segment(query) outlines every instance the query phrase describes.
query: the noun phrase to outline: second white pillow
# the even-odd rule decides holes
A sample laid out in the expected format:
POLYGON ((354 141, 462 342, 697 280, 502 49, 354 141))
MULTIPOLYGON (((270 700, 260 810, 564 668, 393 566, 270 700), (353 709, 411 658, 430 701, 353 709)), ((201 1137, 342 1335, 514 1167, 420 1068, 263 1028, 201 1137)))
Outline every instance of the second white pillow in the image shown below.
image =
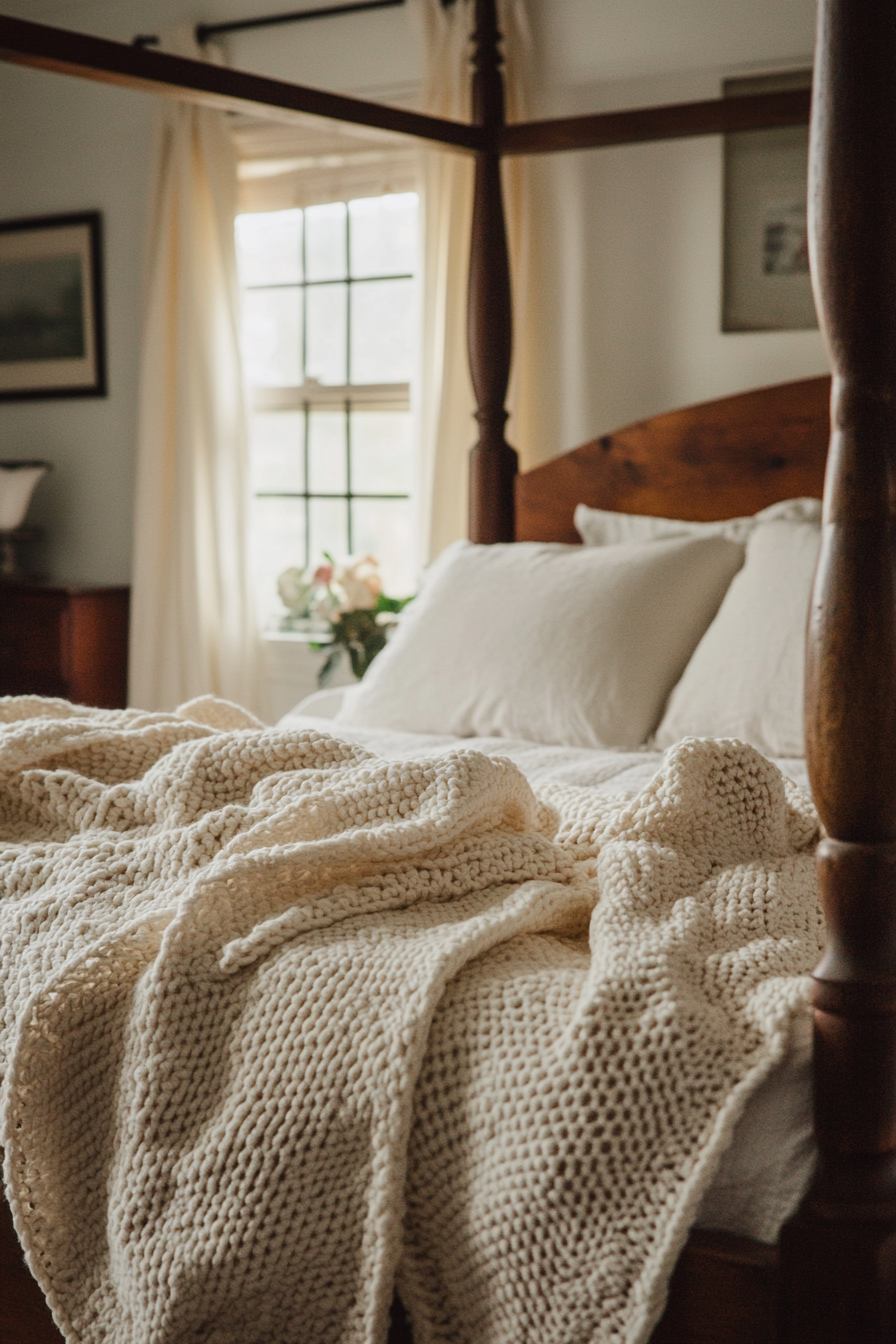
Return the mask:
POLYGON ((771 756, 792 757, 804 755, 803 703, 804 647, 812 581, 820 542, 820 526, 811 523, 783 520, 759 524, 750 536, 744 568, 735 578, 715 619, 701 641, 673 693, 655 739, 658 747, 670 746, 685 736, 737 737, 771 756))
POLYGON ((649 515, 630 514, 593 508, 581 503, 575 507, 574 524, 585 545, 597 546, 627 542, 640 542, 675 536, 703 536, 720 535, 745 545, 756 526, 761 522, 783 520, 820 523, 821 499, 808 497, 800 497, 777 502, 753 515, 708 522, 695 522, 649 515))

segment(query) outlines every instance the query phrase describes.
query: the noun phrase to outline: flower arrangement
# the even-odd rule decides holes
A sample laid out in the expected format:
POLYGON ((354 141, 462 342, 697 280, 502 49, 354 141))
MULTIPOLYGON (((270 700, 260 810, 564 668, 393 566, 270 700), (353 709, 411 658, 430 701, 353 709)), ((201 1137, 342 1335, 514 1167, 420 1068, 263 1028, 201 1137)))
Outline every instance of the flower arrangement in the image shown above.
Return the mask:
MULTIPOLYGON (((384 595, 377 561, 372 556, 350 557, 338 564, 325 552, 325 562, 313 570, 287 569, 277 579, 278 594, 289 611, 280 628, 295 629, 300 624, 311 633, 330 634, 331 649, 318 674, 319 687, 327 685, 346 651, 354 676, 359 680, 386 643, 389 627, 411 598, 395 599, 384 595)), ((325 645, 312 643, 310 647, 320 649, 325 645)))

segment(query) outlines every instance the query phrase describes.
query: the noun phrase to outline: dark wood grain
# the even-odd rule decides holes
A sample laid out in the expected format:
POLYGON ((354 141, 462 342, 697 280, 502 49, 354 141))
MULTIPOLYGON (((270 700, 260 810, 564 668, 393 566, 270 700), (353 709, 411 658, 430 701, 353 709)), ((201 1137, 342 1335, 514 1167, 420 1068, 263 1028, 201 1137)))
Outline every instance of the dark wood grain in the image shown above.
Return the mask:
POLYGON ((40 69, 74 75, 137 90, 164 95, 228 110, 277 109, 315 115, 410 135, 458 149, 474 150, 485 144, 485 137, 477 127, 214 65, 23 20, 0 16, 0 59, 40 69))
POLYGON ((56 1326, 42 1293, 26 1266, 22 1249, 15 1232, 9 1207, 5 1199, 0 1196, 0 1339, 3 1344, 63 1344, 63 1336, 56 1326))
POLYGON ((69 698, 76 702, 104 708, 124 708, 127 703, 128 642, 129 628, 129 590, 125 588, 71 590, 63 622, 63 674, 67 682, 69 698))
POLYGON ((794 90, 610 112, 536 122, 507 125, 498 135, 498 146, 502 154, 534 154, 583 149, 805 124, 809 122, 810 90, 794 90))
POLYGON ((129 590, 123 587, 85 588, 36 583, 3 583, 0 587, 0 694, 25 694, 59 696, 80 703, 105 708, 124 708, 127 702, 128 633, 129 590))
POLYGON ((516 539, 577 542, 572 513, 579 502, 610 510, 695 520, 708 520, 748 514, 784 498, 822 495, 829 434, 829 379, 824 377, 755 390, 659 415, 603 436, 519 476, 516 482, 516 539))
POLYGON ((818 1177, 782 1241, 785 1288, 782 1332, 789 1344, 880 1344, 896 1342, 896 692, 896 173, 896 7, 888 0, 820 0, 810 148, 812 258, 820 321, 833 358, 832 421, 822 546, 811 606, 807 647, 806 714, 807 763, 814 796, 827 835, 818 849, 818 870, 828 929, 826 953, 815 974, 814 1123, 821 1157, 818 1177))
POLYGON ((671 1279, 666 1311, 651 1337, 650 1344, 777 1344, 778 1256, 776 1248, 726 1233, 696 1229, 691 1234, 671 1279))
MULTIPOLYGON (((506 402, 512 351, 511 286, 499 154, 482 150, 476 154, 476 164, 468 296, 468 343, 471 374, 476 399, 479 439, 470 456, 469 495, 469 536, 472 541, 488 543, 514 540, 514 479, 517 469, 517 453, 505 442, 506 402)), ((473 116, 476 125, 492 131, 504 124, 504 90, 495 0, 476 0, 474 41, 473 116)))

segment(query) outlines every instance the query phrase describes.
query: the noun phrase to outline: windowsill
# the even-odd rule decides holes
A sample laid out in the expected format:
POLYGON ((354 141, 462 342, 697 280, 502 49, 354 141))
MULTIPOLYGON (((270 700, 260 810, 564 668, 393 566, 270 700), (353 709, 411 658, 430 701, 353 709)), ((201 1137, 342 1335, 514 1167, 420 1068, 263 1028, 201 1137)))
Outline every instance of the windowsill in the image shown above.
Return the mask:
POLYGON ((324 646, 329 645, 334 641, 328 625, 324 625, 309 618, 301 618, 291 621, 287 618, 271 618, 261 632, 261 636, 264 641, 309 644, 324 646))
POLYGON ((294 643, 325 646, 333 642, 332 635, 327 632, 311 632, 271 629, 264 629, 261 633, 261 637, 264 641, 294 643))

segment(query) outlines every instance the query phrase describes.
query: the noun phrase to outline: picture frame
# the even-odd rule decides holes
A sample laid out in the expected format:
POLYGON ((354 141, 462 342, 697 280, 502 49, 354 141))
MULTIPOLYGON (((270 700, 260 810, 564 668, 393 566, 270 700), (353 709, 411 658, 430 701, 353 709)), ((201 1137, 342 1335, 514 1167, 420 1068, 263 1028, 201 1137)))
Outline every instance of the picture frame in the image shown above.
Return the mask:
POLYGON ((105 397, 107 393, 102 256, 102 218, 99 211, 85 212, 0 221, 0 401, 79 397, 105 397))
MULTIPOLYGON (((728 134, 724 143, 724 214, 722 328, 723 333, 801 330, 818 328, 809 268, 807 211, 808 127, 798 126, 728 134)), ((724 81, 724 96, 769 92, 810 86, 811 70, 780 75, 724 81)))

